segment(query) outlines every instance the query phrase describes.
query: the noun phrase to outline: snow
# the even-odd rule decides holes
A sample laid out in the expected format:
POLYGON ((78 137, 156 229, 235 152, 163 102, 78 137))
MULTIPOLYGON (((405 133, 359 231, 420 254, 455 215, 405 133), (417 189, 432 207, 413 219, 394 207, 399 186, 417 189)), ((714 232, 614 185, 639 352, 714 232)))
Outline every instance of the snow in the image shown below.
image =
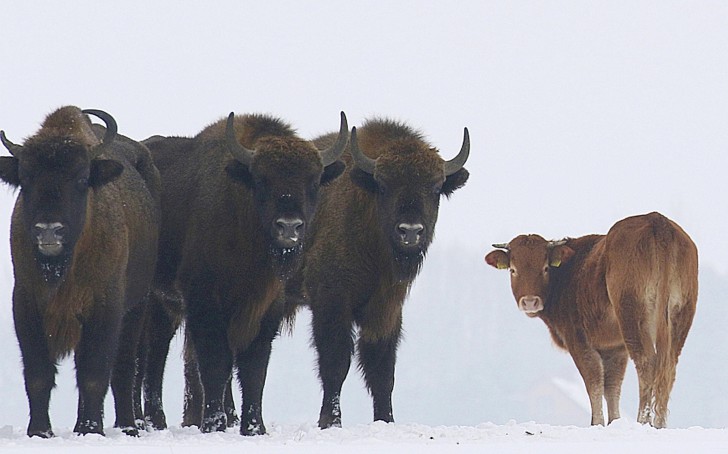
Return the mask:
POLYGON ((347 454, 379 452, 415 453, 419 454, 451 452, 464 453, 496 452, 500 454, 519 453, 610 453, 618 452, 622 454, 651 452, 670 453, 697 453, 722 451, 728 444, 728 431, 721 429, 690 428, 657 430, 623 418, 606 427, 555 426, 531 422, 523 423, 510 422, 503 425, 486 423, 475 426, 429 426, 417 424, 388 424, 380 422, 349 427, 320 430, 312 425, 271 425, 268 435, 253 437, 241 437, 235 428, 223 433, 202 434, 195 428, 173 427, 169 430, 143 434, 138 438, 128 437, 116 429, 107 428, 107 436, 75 436, 69 428, 57 431, 57 437, 50 440, 28 439, 22 428, 7 426, 0 428, 0 450, 7 452, 21 449, 24 454, 47 452, 62 454, 66 452, 125 453, 141 454, 168 451, 175 454, 208 452, 219 449, 233 449, 248 453, 314 453, 319 454, 348 452, 347 454))

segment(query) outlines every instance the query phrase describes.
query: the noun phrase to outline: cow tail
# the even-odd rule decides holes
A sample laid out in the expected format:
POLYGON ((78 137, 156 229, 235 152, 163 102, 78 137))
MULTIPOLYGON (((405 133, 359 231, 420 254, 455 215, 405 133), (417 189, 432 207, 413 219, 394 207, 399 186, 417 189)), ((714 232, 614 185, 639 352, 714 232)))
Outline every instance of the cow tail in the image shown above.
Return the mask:
POLYGON ((658 277, 658 288, 656 340, 655 346, 656 356, 654 391, 654 427, 664 427, 668 416, 668 400, 675 378, 676 370, 677 354, 673 352, 672 313, 671 307, 672 303, 671 298, 675 296, 671 294, 673 284, 680 279, 674 269, 674 258, 671 249, 658 241, 657 266, 659 270, 658 277))

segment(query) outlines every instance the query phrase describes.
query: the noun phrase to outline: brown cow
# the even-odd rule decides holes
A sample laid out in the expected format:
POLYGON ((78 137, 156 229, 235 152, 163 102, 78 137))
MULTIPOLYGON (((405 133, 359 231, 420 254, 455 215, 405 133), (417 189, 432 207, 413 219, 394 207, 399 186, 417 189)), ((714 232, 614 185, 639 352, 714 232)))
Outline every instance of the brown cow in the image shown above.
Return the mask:
POLYGON ((603 424, 602 397, 606 396, 609 422, 619 418, 619 398, 628 356, 634 360, 639 380, 640 399, 637 421, 660 428, 666 426, 668 400, 674 382, 676 365, 694 316, 698 290, 698 251, 690 238, 677 224, 658 213, 630 217, 616 223, 606 235, 592 235, 550 243, 538 235, 520 235, 506 245, 493 245, 499 248, 485 256, 486 263, 497 268, 510 270, 512 291, 520 309, 529 316, 541 318, 546 324, 556 345, 570 353, 585 383, 591 404, 592 425, 603 424))

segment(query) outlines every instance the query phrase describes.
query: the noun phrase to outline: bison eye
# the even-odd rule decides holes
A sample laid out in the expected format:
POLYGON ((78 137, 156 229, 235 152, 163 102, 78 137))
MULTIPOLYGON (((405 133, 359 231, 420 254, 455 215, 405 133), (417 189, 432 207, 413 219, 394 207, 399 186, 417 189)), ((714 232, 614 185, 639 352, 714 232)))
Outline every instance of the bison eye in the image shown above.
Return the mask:
POLYGON ((81 178, 76 181, 76 183, 77 189, 82 191, 88 188, 88 179, 86 178, 81 178))

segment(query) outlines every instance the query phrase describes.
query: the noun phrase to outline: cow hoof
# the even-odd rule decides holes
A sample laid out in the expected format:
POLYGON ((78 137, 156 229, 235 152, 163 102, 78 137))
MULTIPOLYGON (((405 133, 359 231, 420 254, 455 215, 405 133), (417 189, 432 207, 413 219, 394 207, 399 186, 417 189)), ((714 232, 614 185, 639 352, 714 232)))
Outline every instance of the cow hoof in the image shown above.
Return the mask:
POLYGON ((159 412, 152 415, 145 416, 146 427, 155 430, 166 430, 168 427, 166 421, 166 416, 163 412, 159 412))

